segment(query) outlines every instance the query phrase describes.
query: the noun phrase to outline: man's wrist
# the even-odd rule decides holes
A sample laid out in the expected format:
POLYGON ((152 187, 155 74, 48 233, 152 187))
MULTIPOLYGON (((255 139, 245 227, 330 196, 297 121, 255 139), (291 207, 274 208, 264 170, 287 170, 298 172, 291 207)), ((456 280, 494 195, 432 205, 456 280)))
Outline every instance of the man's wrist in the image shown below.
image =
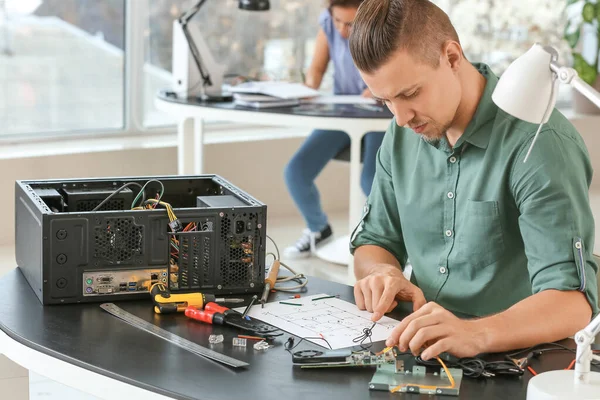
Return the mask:
POLYGON ((497 324, 493 321, 493 317, 484 317, 484 318, 469 320, 471 330, 474 334, 475 346, 477 347, 478 353, 494 352, 494 348, 496 347, 497 328, 497 324))
POLYGON ((370 274, 380 274, 384 275, 395 276, 405 278, 401 269, 396 266, 388 264, 375 264, 371 269, 370 274))

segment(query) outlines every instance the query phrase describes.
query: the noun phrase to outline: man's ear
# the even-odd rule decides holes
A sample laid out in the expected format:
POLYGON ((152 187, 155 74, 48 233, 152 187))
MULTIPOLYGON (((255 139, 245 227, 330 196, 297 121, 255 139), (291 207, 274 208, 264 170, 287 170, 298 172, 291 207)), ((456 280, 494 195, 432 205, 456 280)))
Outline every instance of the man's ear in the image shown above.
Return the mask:
POLYGON ((462 50, 460 44, 455 41, 449 40, 444 44, 442 53, 442 57, 443 61, 449 65, 453 71, 457 71, 464 58, 462 50))

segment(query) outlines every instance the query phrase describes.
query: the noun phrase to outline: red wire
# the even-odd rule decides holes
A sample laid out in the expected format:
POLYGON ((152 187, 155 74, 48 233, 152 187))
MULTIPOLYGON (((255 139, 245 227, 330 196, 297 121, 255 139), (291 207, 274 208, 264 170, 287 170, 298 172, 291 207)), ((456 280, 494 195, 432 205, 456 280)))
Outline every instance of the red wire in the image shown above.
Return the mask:
POLYGON ((574 360, 576 359, 572 360, 568 367, 567 366, 566 370, 570 370, 573 366, 575 364, 576 360, 574 360))
POLYGON ((532 374, 532 375, 536 376, 537 374, 538 373, 534 370, 533 369, 531 366, 528 366, 527 368, 532 374))

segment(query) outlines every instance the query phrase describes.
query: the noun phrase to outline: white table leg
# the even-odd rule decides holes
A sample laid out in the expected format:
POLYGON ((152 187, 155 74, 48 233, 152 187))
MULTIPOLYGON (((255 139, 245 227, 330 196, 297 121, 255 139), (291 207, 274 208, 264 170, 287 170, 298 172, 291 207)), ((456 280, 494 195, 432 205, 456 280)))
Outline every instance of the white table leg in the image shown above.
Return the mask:
MULTIPOLYGON (((346 132, 350 135, 351 141, 350 174, 350 189, 349 212, 349 236, 356 226, 360 219, 362 214, 362 208, 365 201, 365 197, 362 191, 360 182, 361 178, 361 145, 362 139, 366 132, 346 132)), ((355 281, 353 257, 349 253, 348 249, 350 236, 346 239, 348 256, 348 283, 352 285, 355 281)))
POLYGON ((194 118, 194 144, 192 154, 193 152, 193 175, 199 175, 203 173, 203 162, 204 132, 203 119, 199 118, 194 118))
POLYGON ((202 174, 203 168, 203 136, 204 132, 203 121, 201 118, 186 118, 178 122, 178 175, 198 175, 202 174))
POLYGON ((177 159, 178 167, 177 169, 178 175, 183 175, 190 174, 192 170, 193 153, 194 143, 194 118, 186 118, 178 121, 177 159))
POLYGON ((362 138, 366 132, 360 131, 347 131, 351 139, 350 166, 350 190, 349 213, 349 226, 348 235, 341 237, 319 249, 317 256, 323 260, 339 264, 343 264, 348 266, 348 278, 346 283, 352 285, 355 281, 354 273, 353 258, 349 252, 349 236, 356 226, 360 219, 362 214, 362 207, 365 201, 365 197, 362 191, 360 183, 361 175, 361 146, 362 138))

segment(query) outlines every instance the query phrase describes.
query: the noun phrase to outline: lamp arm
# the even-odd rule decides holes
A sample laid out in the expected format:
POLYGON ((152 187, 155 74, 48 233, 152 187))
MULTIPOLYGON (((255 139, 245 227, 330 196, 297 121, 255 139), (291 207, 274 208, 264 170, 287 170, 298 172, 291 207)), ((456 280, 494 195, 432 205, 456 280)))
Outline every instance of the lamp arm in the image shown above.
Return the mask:
POLYGON ((186 38, 187 43, 193 58, 196 66, 201 76, 203 84, 203 87, 213 85, 211 80, 210 75, 205 69, 202 64, 198 49, 191 35, 190 34, 186 24, 182 24, 182 30, 186 38))
POLYGON ((577 72, 572 68, 559 65, 556 61, 552 61, 550 67, 552 71, 556 73, 558 78, 561 83, 565 83, 570 85, 583 95, 598 107, 600 108, 600 93, 580 78, 577 72))
POLYGON ((179 21, 183 24, 181 25, 185 25, 192 19, 202 6, 206 0, 199 0, 194 6, 187 11, 182 14, 179 18, 179 21))
POLYGON ((575 373, 574 378, 576 383, 589 383, 589 373, 591 370, 591 362, 596 358, 591 349, 591 345, 594 341, 595 337, 600 331, 600 313, 583 329, 576 333, 574 337, 577 347, 576 354, 575 373))
POLYGON ((199 0, 192 8, 181 15, 178 19, 187 42, 195 64, 200 74, 202 79, 203 87, 209 86, 213 85, 209 74, 205 69, 202 64, 200 55, 197 47, 187 27, 188 23, 197 13, 205 2, 207 0, 199 0))

